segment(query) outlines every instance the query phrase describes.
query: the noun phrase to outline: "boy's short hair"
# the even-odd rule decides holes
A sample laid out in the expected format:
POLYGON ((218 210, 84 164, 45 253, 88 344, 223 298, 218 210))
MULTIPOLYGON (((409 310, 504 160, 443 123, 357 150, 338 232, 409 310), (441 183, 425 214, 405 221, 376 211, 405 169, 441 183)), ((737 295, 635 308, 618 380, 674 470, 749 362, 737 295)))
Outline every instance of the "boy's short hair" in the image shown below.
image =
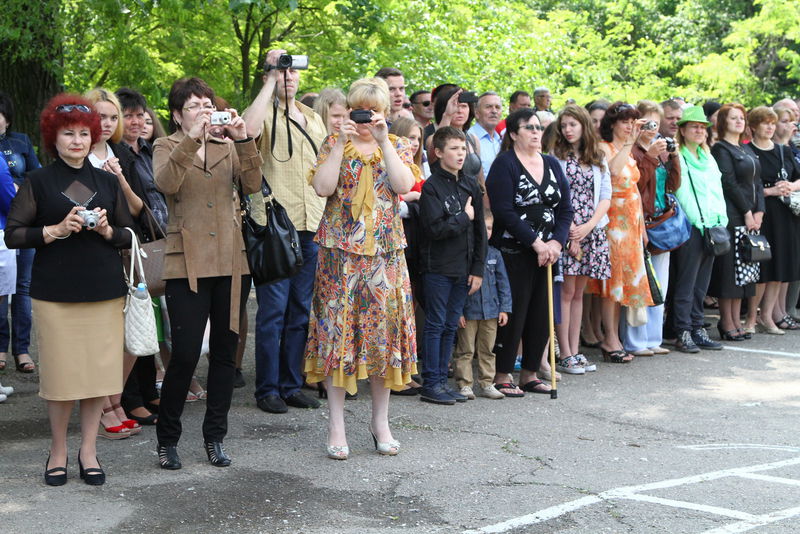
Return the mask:
POLYGON ((435 131, 432 142, 434 149, 444 150, 448 140, 454 139, 466 142, 466 136, 461 130, 450 126, 446 126, 435 131))

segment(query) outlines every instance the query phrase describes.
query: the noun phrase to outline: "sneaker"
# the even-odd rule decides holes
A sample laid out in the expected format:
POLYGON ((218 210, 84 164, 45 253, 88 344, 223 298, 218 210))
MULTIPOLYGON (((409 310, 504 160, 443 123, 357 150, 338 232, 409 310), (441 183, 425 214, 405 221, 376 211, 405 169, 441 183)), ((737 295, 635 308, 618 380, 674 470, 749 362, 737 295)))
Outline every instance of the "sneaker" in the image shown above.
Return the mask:
POLYGON ((708 350, 721 350, 724 346, 720 343, 713 340, 709 337, 705 328, 698 328, 693 330, 691 334, 692 339, 698 348, 708 350))
POLYGON ((433 388, 427 388, 423 386, 420 395, 420 401, 443 405, 453 405, 456 403, 455 399, 446 392, 443 387, 433 388))
POLYGON ((465 386, 461 388, 460 387, 459 393, 463 396, 470 400, 475 400, 476 397, 471 387, 469 386, 465 386))
POLYGON ((7 400, 7 396, 4 394, 0 394, 0 403, 2 403, 6 401, 7 400))
POLYGON ((575 356, 570 356, 558 361, 557 366, 557 370, 564 373, 569 374, 585 374, 585 369, 579 359, 575 356))
POLYGON ((700 350, 694 341, 690 332, 688 331, 682 331, 678 337, 675 342, 676 349, 682 352, 687 353, 696 353, 700 352, 700 350))
POLYGON ((505 395, 498 391, 492 383, 486 387, 482 388, 479 388, 478 395, 484 397, 491 399, 496 399, 494 400, 505 398, 505 395))
POLYGON ((7 396, 9 396, 14 392, 14 388, 12 387, 3 387, 1 383, 0 386, 0 394, 7 396))
POLYGON ((588 360, 582 353, 575 354, 575 356, 580 362, 583 366, 586 372, 595 372, 597 368, 595 363, 588 360))

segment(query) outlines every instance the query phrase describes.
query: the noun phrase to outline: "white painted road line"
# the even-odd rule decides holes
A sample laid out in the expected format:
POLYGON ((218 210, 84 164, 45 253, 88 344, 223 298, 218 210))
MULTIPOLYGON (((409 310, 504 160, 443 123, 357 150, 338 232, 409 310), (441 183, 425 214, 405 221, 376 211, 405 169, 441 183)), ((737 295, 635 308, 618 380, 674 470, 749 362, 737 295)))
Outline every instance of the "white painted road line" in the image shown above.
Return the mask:
POLYGON ((756 528, 795 517, 800 515, 800 507, 787 509, 755 517, 755 519, 743 521, 738 523, 734 523, 721 527, 706 531, 701 534, 733 534, 745 532, 756 528))
POLYGON ((738 347, 728 346, 723 346, 723 350, 727 350, 760 354, 765 355, 771 355, 794 358, 800 358, 800 353, 793 353, 778 351, 774 351, 755 349, 750 349, 738 347))
MULTIPOLYGON (((671 479, 641 485, 620 487, 605 491, 595 496, 588 496, 544 509, 537 512, 473 530, 466 531, 462 534, 500 533, 553 519, 570 512, 602 501, 613 500, 634 500, 680 508, 684 508, 743 520, 703 534, 727 534, 746 531, 756 527, 790 518, 800 514, 800 508, 793 508, 763 515, 754 515, 743 512, 696 503, 677 501, 640 494, 644 492, 732 477, 746 478, 756 473, 800 464, 800 456, 780 461, 715 471, 681 478, 671 479)), ((748 444, 738 444, 739 447, 748 447, 748 444)), ((751 448, 761 448, 755 445, 751 448)))
POLYGON ((770 482, 788 485, 800 486, 800 480, 784 478, 782 477, 776 477, 772 476, 751 473, 747 474, 741 474, 737 477, 761 481, 770 482))

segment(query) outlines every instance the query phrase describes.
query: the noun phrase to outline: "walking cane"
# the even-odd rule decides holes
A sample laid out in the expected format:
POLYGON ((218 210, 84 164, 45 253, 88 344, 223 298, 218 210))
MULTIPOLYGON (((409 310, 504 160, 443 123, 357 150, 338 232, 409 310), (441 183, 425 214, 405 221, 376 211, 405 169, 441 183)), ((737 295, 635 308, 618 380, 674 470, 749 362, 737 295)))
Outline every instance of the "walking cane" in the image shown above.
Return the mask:
POLYGON ((550 395, 551 399, 557 399, 557 386, 556 375, 555 352, 554 316, 553 282, 552 271, 552 264, 547 264, 547 283, 548 305, 549 333, 550 337, 549 350, 550 356, 549 358, 551 370, 551 388, 550 395))

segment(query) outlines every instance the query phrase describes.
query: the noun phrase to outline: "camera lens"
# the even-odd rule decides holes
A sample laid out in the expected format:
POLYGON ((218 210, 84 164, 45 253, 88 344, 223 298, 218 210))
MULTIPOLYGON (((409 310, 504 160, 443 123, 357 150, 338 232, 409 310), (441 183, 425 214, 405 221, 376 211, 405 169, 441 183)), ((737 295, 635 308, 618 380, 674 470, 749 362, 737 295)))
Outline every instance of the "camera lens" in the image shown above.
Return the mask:
POLYGON ((282 69, 289 69, 292 65, 292 55, 284 54, 279 57, 277 64, 277 68, 282 69))

